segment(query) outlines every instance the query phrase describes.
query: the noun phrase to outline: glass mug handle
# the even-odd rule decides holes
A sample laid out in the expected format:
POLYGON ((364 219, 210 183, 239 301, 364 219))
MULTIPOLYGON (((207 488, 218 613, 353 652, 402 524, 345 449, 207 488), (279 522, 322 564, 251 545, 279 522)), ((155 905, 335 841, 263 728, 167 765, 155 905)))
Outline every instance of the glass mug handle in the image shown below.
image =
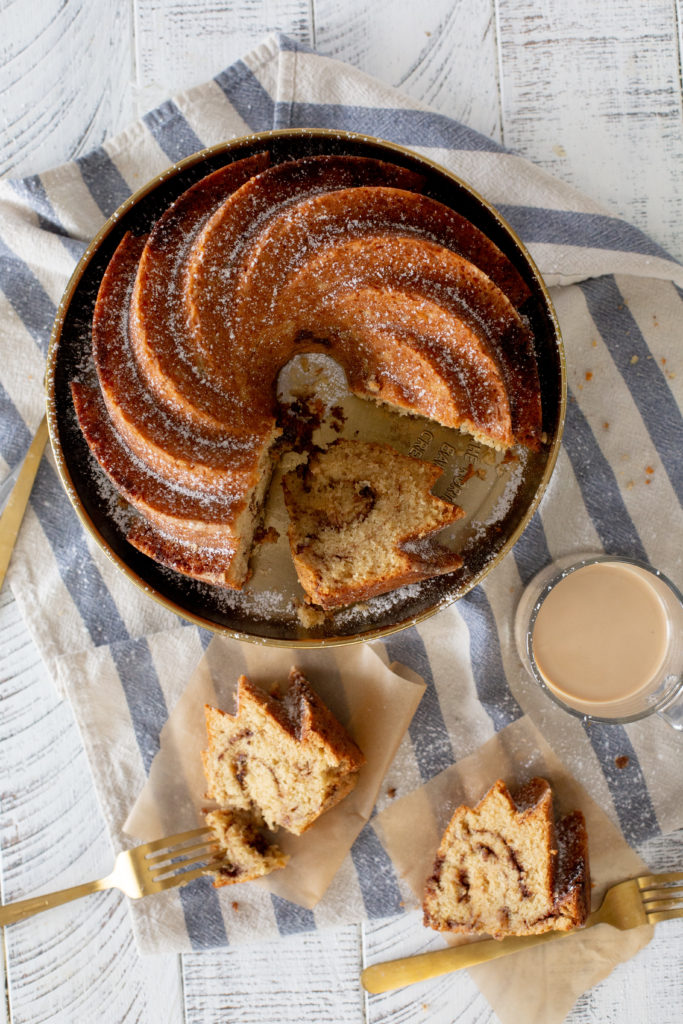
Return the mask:
POLYGON ((683 732, 683 689, 679 689, 670 702, 658 708, 656 712, 670 727, 679 732, 683 732))

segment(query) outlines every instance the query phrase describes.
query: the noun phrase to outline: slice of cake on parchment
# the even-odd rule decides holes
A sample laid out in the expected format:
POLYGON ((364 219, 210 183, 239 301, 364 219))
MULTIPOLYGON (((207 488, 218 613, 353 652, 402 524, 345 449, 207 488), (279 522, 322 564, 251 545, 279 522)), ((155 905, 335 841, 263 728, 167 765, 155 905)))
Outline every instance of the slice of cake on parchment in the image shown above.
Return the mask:
POLYGON ((513 798, 502 780, 497 781, 474 809, 464 805, 457 808, 447 827, 438 850, 433 873, 426 884, 423 906, 425 925, 440 931, 489 934, 496 938, 512 935, 531 935, 553 930, 568 931, 584 924, 590 909, 590 883, 587 842, 584 818, 580 811, 575 811, 555 823, 551 787, 545 779, 533 778, 513 798))
POLYGON ((209 745, 202 755, 208 786, 207 796, 222 806, 253 813, 262 818, 270 829, 281 827, 297 835, 308 829, 319 816, 342 800, 356 785, 359 770, 366 760, 362 752, 297 669, 290 671, 288 686, 284 695, 269 694, 243 676, 238 681, 236 714, 231 714, 208 705, 205 709, 209 745))

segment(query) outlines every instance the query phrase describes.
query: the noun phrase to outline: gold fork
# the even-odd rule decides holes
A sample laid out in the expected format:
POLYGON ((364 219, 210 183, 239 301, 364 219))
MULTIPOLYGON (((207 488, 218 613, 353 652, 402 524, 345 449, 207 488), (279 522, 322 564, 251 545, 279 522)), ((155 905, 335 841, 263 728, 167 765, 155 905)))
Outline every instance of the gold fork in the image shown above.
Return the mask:
MULTIPOLYGON (((373 965, 362 971, 361 980, 367 991, 377 994, 499 958, 563 936, 568 933, 552 931, 537 936, 513 937, 500 941, 495 939, 479 941, 373 965)), ((616 884, 607 890, 600 907, 588 917, 585 928, 604 923, 623 930, 683 916, 683 871, 674 873, 645 875, 616 884)))
POLYGON ((112 873, 103 878, 48 894, 0 906, 0 925, 9 925, 43 911, 107 888, 117 888, 131 898, 136 899, 186 884, 210 871, 208 864, 200 864, 212 859, 215 853, 215 838, 210 829, 204 827, 156 840, 118 854, 112 873))
POLYGON ((3 492, 6 484, 12 486, 5 509, 0 509, 0 583, 1 588, 5 576, 24 515, 34 481, 48 437, 47 418, 44 416, 38 428, 18 473, 12 473, 2 488, 3 492))

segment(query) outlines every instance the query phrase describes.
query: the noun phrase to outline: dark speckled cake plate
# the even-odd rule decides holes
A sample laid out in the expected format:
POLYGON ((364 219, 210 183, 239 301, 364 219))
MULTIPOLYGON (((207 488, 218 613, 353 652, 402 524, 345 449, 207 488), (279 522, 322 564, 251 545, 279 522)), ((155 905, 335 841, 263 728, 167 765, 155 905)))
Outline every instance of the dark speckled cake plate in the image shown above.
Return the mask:
POLYGON ((261 133, 221 144, 193 155, 156 177, 124 203, 95 238, 74 271, 59 308, 48 353, 47 392, 49 431, 59 473, 71 501, 86 528, 129 579, 165 607, 204 628, 253 642, 292 647, 321 646, 370 640, 417 623, 466 594, 505 556, 527 526, 550 480, 560 446, 566 403, 566 377, 564 353, 556 315, 542 278, 519 238, 493 207, 465 183, 437 165, 405 149, 377 139, 349 133, 296 129, 261 133), (131 513, 93 459, 76 422, 69 382, 92 374, 91 320, 98 287, 110 258, 125 232, 146 233, 165 209, 194 182, 221 166, 267 148, 273 163, 322 153, 374 156, 417 171, 427 178, 426 193, 462 214, 488 235, 513 262, 532 291, 522 310, 533 328, 541 383, 544 444, 536 454, 516 449, 510 460, 466 436, 417 417, 403 416, 348 394, 342 371, 326 357, 300 357, 281 373, 281 391, 311 389, 337 410, 333 418, 325 421, 314 439, 322 443, 340 435, 391 443, 397 450, 437 462, 444 470, 434 492, 461 505, 467 514, 445 536, 462 553, 464 564, 459 571, 405 587, 327 616, 322 625, 304 629, 295 611, 303 596, 287 551, 285 516, 279 483, 281 470, 276 471, 267 506, 266 525, 274 525, 281 539, 258 548, 253 559, 253 576, 241 593, 201 584, 164 567, 138 552, 126 541, 126 524, 131 513))

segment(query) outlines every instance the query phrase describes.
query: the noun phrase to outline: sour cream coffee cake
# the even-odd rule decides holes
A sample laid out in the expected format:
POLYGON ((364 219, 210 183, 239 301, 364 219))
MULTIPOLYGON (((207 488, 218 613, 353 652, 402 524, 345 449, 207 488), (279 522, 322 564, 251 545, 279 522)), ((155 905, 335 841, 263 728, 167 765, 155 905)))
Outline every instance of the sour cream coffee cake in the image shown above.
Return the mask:
POLYGON ((511 935, 531 935, 554 931, 569 931, 584 925, 590 911, 591 889, 587 834, 584 816, 578 809, 559 818, 555 813, 552 789, 544 778, 532 778, 513 797, 502 779, 497 780, 474 808, 462 805, 455 810, 442 838, 430 878, 426 882, 423 904, 425 925, 439 931, 470 934, 488 934, 499 940, 511 935))
MULTIPOLYGON (((266 151, 231 162, 193 184, 163 213, 145 238, 126 233, 104 273, 94 311, 91 342, 97 382, 72 380, 71 389, 78 422, 95 459, 136 514, 128 530, 128 542, 156 561, 193 579, 240 591, 248 578, 250 555, 259 529, 273 469, 293 441, 277 396, 278 373, 296 354, 325 351, 342 366, 353 395, 463 431, 501 451, 518 444, 536 451, 541 440, 541 400, 532 332, 519 309, 530 295, 524 279, 496 245, 463 216, 424 193, 425 179, 412 170, 366 156, 324 155, 272 163, 266 151)), ((390 533, 384 574, 374 565, 382 593, 413 580, 453 571, 462 563, 456 552, 445 559, 434 535, 461 511, 429 493, 435 477, 419 461, 400 456, 408 488, 423 491, 424 501, 390 533), (421 544, 419 569, 395 556, 410 542, 421 544), (443 514, 424 518, 425 506, 444 505, 443 514)), ((345 605, 364 590, 324 586, 326 607, 345 605)), ((312 602, 321 591, 320 577, 300 572, 300 581, 312 602)), ((298 518, 307 514, 305 485, 289 508, 298 518)), ((357 448, 361 481, 364 450, 357 448)), ((294 522, 289 537, 302 534, 294 522)))

